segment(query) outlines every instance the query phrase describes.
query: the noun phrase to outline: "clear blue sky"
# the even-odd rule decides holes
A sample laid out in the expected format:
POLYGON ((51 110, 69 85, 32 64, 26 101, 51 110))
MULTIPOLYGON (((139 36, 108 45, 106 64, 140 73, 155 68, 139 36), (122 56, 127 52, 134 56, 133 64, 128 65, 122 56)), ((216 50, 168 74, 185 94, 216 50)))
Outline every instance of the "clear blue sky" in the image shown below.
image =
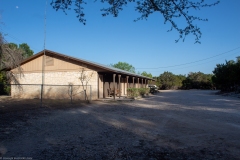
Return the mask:
MULTIPOLYGON (((155 13, 147 20, 132 22, 140 15, 134 11, 134 6, 130 5, 121 12, 116 19, 112 16, 102 17, 100 10, 103 7, 101 3, 96 3, 89 1, 85 7, 85 11, 87 22, 85 26, 78 21, 73 9, 66 15, 61 11, 56 12, 50 5, 51 0, 48 0, 47 13, 46 38, 46 49, 107 65, 116 63, 120 61, 129 63, 135 67, 138 72, 146 71, 151 73, 156 77, 165 71, 169 71, 175 74, 187 74, 190 72, 197 72, 212 73, 217 63, 225 63, 225 60, 236 60, 235 56, 240 56, 240 25, 240 0, 221 0, 220 4, 214 7, 206 8, 195 13, 202 18, 208 18, 209 22, 195 22, 201 29, 202 33, 201 44, 194 44, 194 36, 190 35, 186 38, 185 42, 180 41, 176 44, 175 41, 179 36, 176 31, 166 32, 170 28, 169 24, 164 25, 164 21, 161 14, 155 13)), ((44 24, 45 0, 0 0, 0 7, 1 21, 5 25, 1 25, 1 31, 5 33, 7 41, 19 44, 22 43, 27 43, 36 54, 44 48, 44 24)), ((179 20, 180 26, 183 22, 179 20)))

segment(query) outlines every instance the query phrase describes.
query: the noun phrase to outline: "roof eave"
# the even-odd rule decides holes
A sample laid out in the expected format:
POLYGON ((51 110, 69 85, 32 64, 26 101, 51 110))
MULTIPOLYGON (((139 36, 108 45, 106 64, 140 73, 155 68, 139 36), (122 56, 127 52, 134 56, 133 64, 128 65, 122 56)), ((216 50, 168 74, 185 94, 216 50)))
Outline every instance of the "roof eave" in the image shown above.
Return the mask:
POLYGON ((125 75, 129 75, 135 77, 144 78, 146 79, 155 81, 154 79, 147 77, 139 75, 128 73, 130 72, 126 73, 126 71, 119 71, 109 68, 102 66, 98 64, 95 64, 91 62, 89 62, 85 60, 80 59, 65 55, 60 53, 45 49, 46 50, 43 50, 25 59, 20 63, 21 65, 28 62, 28 61, 32 61, 31 60, 44 54, 44 52, 47 56, 48 53, 57 55, 58 56, 59 56, 73 60, 79 62, 83 62, 87 64, 91 65, 95 67, 98 67, 105 70, 116 73, 125 75))

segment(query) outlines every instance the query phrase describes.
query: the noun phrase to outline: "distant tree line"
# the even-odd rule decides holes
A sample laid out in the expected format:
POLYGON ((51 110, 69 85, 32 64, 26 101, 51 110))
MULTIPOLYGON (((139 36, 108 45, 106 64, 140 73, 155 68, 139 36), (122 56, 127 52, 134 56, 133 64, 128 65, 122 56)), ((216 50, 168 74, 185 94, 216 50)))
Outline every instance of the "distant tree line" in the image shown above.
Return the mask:
POLYGON ((156 81, 156 85, 161 89, 218 89, 225 92, 225 91, 230 92, 234 91, 240 93, 240 56, 238 56, 236 61, 232 60, 224 62, 226 63, 224 64, 217 64, 214 70, 213 69, 213 74, 205 74, 201 72, 190 72, 187 76, 185 75, 176 75, 172 73, 167 71, 159 75, 159 77, 152 77, 157 80, 156 81))
POLYGON ((212 74, 205 74, 201 72, 190 72, 187 76, 185 75, 176 75, 171 72, 165 71, 167 72, 162 73, 159 77, 155 77, 157 86, 161 89, 214 89, 214 86, 212 80, 212 74))
MULTIPOLYGON (((159 88, 160 89, 215 89, 214 85, 212 81, 213 74, 205 74, 201 72, 190 72, 187 76, 185 75, 176 75, 171 72, 169 72, 167 71, 161 74, 157 77, 153 77, 151 73, 148 73, 145 71, 141 72, 138 72, 137 74, 145 76, 151 78, 155 79, 156 81, 151 83, 155 83, 159 88)), ((131 65, 125 62, 119 62, 115 64, 110 64, 110 66, 124 70, 134 73, 136 73, 135 68, 131 65)))
POLYGON ((214 76, 212 78, 213 82, 216 86, 216 87, 222 91, 233 91, 240 92, 240 57, 237 57, 237 61, 229 60, 231 61, 226 61, 225 64, 217 64, 216 67, 213 72, 214 74, 214 76))
MULTIPOLYGON (((136 67, 134 67, 130 64, 126 62, 119 62, 115 64, 110 64, 110 66, 116 68, 124 70, 129 72, 136 73, 135 68, 136 67)), ((145 71, 141 72, 137 72, 137 74, 141 75, 146 77, 153 78, 152 74, 150 73, 148 73, 145 71)))

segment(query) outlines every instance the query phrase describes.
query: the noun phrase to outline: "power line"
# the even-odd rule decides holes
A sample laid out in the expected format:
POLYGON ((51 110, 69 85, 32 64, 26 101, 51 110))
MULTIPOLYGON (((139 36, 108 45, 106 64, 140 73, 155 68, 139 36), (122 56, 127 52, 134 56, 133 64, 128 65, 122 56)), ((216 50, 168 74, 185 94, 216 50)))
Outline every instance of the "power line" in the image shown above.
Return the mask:
MULTIPOLYGON (((201 65, 214 62, 216 60, 212 60, 210 61, 198 64, 185 67, 172 69, 172 70, 183 69, 192 67, 201 65)), ((230 54, 232 55, 240 53, 240 51, 238 52, 234 52, 236 53, 230 54)), ((219 59, 221 59, 220 57, 219 59)))
POLYGON ((226 52, 224 52, 220 54, 218 54, 214 56, 203 59, 202 59, 195 61, 181 64, 169 66, 162 67, 150 68, 135 68, 138 69, 154 69, 167 68, 181 66, 189 64, 191 64, 203 61, 217 57, 221 55, 226 54, 235 50, 239 49, 240 47, 240 46, 236 48, 228 51, 226 52))
MULTIPOLYGON (((5 32, 6 34, 6 36, 10 37, 15 40, 21 43, 27 43, 22 40, 16 37, 11 34, 5 32)), ((30 48, 37 50, 40 50, 35 48, 35 47, 30 46, 30 48)))
POLYGON ((8 36, 12 38, 13 39, 14 39, 19 42, 22 43, 22 41, 12 35, 8 33, 5 35, 8 36))
MULTIPOLYGON (((184 67, 178 68, 174 68, 167 70, 170 71, 184 69, 197 66, 209 63, 211 63, 217 60, 222 59, 220 58, 206 62, 194 65, 184 67)), ((165 70, 163 69, 159 70, 155 70, 150 72, 159 72, 165 70)), ((228 56, 232 55, 239 54, 240 52, 239 50, 238 52, 236 52, 232 54, 231 54, 228 56)))

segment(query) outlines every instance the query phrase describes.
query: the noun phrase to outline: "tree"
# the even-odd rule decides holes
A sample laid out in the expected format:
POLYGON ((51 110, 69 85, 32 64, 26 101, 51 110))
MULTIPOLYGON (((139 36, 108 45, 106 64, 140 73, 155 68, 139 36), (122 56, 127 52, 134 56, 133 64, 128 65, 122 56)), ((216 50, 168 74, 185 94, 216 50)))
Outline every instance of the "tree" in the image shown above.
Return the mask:
POLYGON ((214 76, 212 78, 212 80, 217 87, 223 91, 236 91, 240 92, 240 62, 237 56, 237 60, 236 62, 232 60, 230 61, 226 61, 225 64, 217 64, 216 67, 213 72, 214 74, 214 76))
MULTIPOLYGON (((4 90, 5 93, 9 93, 11 87, 6 85, 12 82, 16 84, 17 85, 19 89, 21 89, 21 85, 20 85, 18 80, 14 74, 11 70, 16 68, 17 74, 19 74, 20 77, 23 76, 22 68, 20 67, 20 63, 21 63, 23 59, 23 55, 27 53, 28 54, 30 55, 29 50, 31 53, 30 47, 26 44, 21 45, 21 49, 17 47, 19 46, 18 45, 14 43, 7 43, 7 42, 4 37, 2 32, 0 30, 0 84, 2 84, 2 86, 1 90, 4 90)), ((1 22, 0 20, 0 24, 4 24, 1 22)))
POLYGON ((165 71, 167 72, 165 72, 159 76, 159 82, 160 86, 158 86, 162 89, 173 89, 175 87, 176 83, 176 77, 173 73, 169 72, 165 71))
POLYGON ((146 73, 148 72, 144 71, 140 74, 146 77, 153 78, 153 77, 151 73, 146 73))
POLYGON ((183 80, 183 88, 188 89, 211 89, 213 88, 212 77, 214 75, 210 74, 205 74, 201 72, 190 72, 185 80, 183 80))
POLYGON ((121 69, 129 72, 135 73, 135 68, 131 65, 125 62, 119 62, 115 64, 111 64, 109 65, 115 68, 121 69))
POLYGON ((9 47, 10 48, 14 50, 21 50, 22 55, 24 59, 29 57, 33 55, 34 52, 31 50, 27 43, 23 43, 18 45, 14 43, 7 43, 9 47))
POLYGON ((212 89, 213 87, 212 76, 214 75, 210 74, 205 74, 201 72, 190 72, 187 77, 184 75, 176 75, 170 72, 165 72, 158 77, 154 77, 155 80, 156 78, 156 84, 162 89, 212 89))
MULTIPOLYGON (((7 43, 1 33, 0 34, 0 70, 5 69, 10 70, 16 68, 17 68, 21 76, 22 74, 22 70, 20 66, 21 61, 25 58, 29 57, 29 56, 33 55, 33 52, 27 44, 28 43, 23 43, 18 46, 17 44, 13 43, 7 43)), ((17 85, 19 83, 11 71, 9 71, 1 74, 6 74, 7 79, 10 83, 10 81, 14 81, 17 85)))
POLYGON ((182 88, 183 84, 183 81, 187 78, 185 77, 187 76, 183 75, 179 74, 181 75, 175 75, 176 79, 175 84, 178 88, 182 88))
POLYGON ((79 79, 82 85, 83 90, 85 95, 85 100, 88 100, 88 95, 87 97, 86 90, 87 90, 89 81, 91 80, 94 75, 94 72, 92 71, 86 71, 83 67, 82 70, 81 69, 79 79))
MULTIPOLYGON (((16 44, 12 43, 8 44, 5 39, 1 31, 0 32, 0 85, 1 83, 0 90, 0 94, 9 94, 10 90, 10 86, 6 85, 11 82, 16 83, 19 89, 21 88, 21 87, 18 80, 15 76, 11 70, 12 69, 17 68, 17 70, 21 77, 22 73, 22 70, 20 66, 20 64, 22 60, 22 54, 19 50, 15 49, 17 48, 16 44), (6 71, 6 70, 10 70, 11 71, 6 71)), ((0 20, 0 24, 4 24, 1 22, 0 20)))
POLYGON ((13 49, 17 49, 18 47, 18 45, 14 43, 8 43, 9 47, 9 48, 13 49))
POLYGON ((23 52, 23 57, 26 58, 27 58, 33 55, 34 52, 31 50, 27 43, 21 43, 23 44, 19 44, 19 50, 20 48, 23 52))
MULTIPOLYGON (((108 7, 101 9, 102 13, 102 16, 112 15, 116 18, 121 10, 122 11, 124 7, 126 7, 128 3, 135 3, 135 11, 139 12, 140 16, 135 21, 146 19, 152 14, 156 12, 161 14, 164 19, 164 24, 170 23, 171 27, 169 31, 176 30, 179 34, 179 38, 175 41, 177 42, 181 39, 185 39, 186 35, 191 34, 195 35, 195 43, 200 43, 200 39, 202 34, 199 27, 193 22, 198 21, 208 21, 208 19, 203 19, 197 16, 189 14, 190 12, 195 10, 199 10, 205 7, 209 7, 217 5, 221 0, 217 0, 212 3, 205 3, 204 0, 197 0, 199 1, 193 0, 135 0, 100 0, 100 2, 108 4, 108 7), (176 22, 179 18, 185 20, 185 27, 179 27, 176 22)), ((71 6, 75 6, 74 10, 76 14, 79 21, 85 25, 86 21, 83 7, 87 2, 83 0, 52 0, 51 5, 56 11, 61 10, 65 13, 73 7, 71 6)))
POLYGON ((11 82, 11 81, 16 84, 19 84, 17 78, 16 78, 11 70, 11 69, 17 68, 18 73, 21 75, 22 75, 22 70, 20 66, 20 64, 23 59, 22 55, 22 51, 16 48, 16 46, 14 43, 10 43, 8 44, 2 35, 2 33, 0 33, 0 70, 9 70, 11 71, 5 71, 0 74, 5 74, 6 78, 9 81, 7 82, 11 82))

